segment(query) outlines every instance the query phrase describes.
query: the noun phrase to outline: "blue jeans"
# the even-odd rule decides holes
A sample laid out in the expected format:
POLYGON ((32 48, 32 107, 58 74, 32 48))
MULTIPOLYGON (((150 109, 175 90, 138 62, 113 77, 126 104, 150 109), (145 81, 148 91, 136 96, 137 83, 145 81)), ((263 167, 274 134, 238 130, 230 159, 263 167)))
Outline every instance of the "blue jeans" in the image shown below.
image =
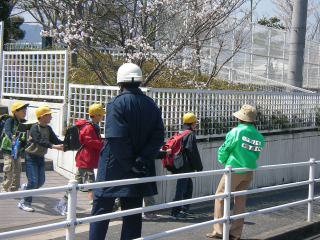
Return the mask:
MULTIPOLYGON (((193 183, 191 178, 184 178, 182 179, 178 179, 177 182, 176 188, 173 200, 174 201, 184 200, 192 198, 193 188, 193 183)), ((183 207, 184 208, 187 210, 189 210, 189 206, 191 205, 187 204, 189 205, 179 206, 173 207, 171 213, 174 214, 180 213, 183 207)))
MULTIPOLYGON (((129 240, 141 237, 142 221, 142 213, 136 214, 123 217, 123 222, 121 234, 121 240, 129 240)), ((115 202, 115 198, 107 197, 98 197, 94 196, 93 205, 91 216, 94 216, 102 214, 111 213, 115 202)), ((110 220, 104 220, 102 221, 94 222, 90 223, 89 240, 105 240, 110 220)), ((142 197, 120 197, 121 210, 125 210, 142 207, 142 203, 143 199, 142 197)))
MULTIPOLYGON (((27 190, 40 188, 44 184, 45 180, 45 161, 44 156, 40 157, 32 155, 26 154, 25 155, 26 173, 28 181, 27 188, 26 187, 27 190)), ((30 203, 32 202, 32 196, 31 196, 23 198, 25 199, 23 200, 30 203)))

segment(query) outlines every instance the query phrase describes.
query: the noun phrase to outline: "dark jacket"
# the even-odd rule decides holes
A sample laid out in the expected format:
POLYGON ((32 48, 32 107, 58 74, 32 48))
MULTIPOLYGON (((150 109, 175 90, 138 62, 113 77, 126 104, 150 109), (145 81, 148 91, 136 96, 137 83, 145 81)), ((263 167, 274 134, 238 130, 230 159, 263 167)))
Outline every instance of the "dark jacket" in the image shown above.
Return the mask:
MULTIPOLYGON (((12 140, 12 136, 17 134, 16 133, 17 129, 20 123, 23 123, 27 121, 24 119, 23 119, 19 122, 16 116, 11 117, 13 118, 8 118, 5 122, 4 126, 4 130, 7 137, 11 140, 12 140)), ((7 149, 4 149, 3 147, 2 152, 4 153, 11 154, 11 147, 7 149)), ((21 142, 21 148, 23 148, 25 146, 26 142, 26 140, 21 142)))
POLYGON ((88 168, 92 169, 97 168, 99 159, 99 154, 104 145, 104 141, 102 140, 99 132, 94 123, 87 121, 89 120, 81 119, 77 119, 75 123, 75 125, 76 125, 81 128, 79 135, 79 141, 80 145, 84 144, 84 146, 81 150, 77 152, 75 159, 76 161, 76 167, 81 168, 88 168))
MULTIPOLYGON (((183 153, 184 159, 184 165, 176 172, 174 173, 184 173, 198 171, 202 171, 203 167, 200 156, 197 146, 195 132, 191 132, 184 135, 181 140, 181 148, 183 153)), ((182 132, 186 130, 190 130, 193 131, 190 125, 184 124, 181 129, 180 132, 182 132)))
MULTIPOLYGON (((97 182, 154 176, 156 175, 155 166, 155 157, 159 151, 164 141, 164 128, 161 116, 161 112, 152 99, 143 94, 139 88, 132 88, 125 91, 110 100, 107 105, 107 110, 105 126, 105 136, 106 138, 105 145, 101 152, 98 167, 97 182), (139 156, 147 166, 147 170, 145 175, 135 173, 131 170, 135 161, 139 156)), ((140 197, 156 195, 157 191, 156 182, 114 187, 95 189, 95 197, 140 197)))
POLYGON ((41 157, 44 156, 47 152, 48 148, 52 148, 53 143, 54 144, 63 144, 63 141, 60 140, 53 131, 51 127, 52 126, 47 125, 45 126, 41 126, 41 125, 37 123, 33 125, 32 126, 30 130, 28 142, 28 146, 25 151, 28 155, 32 155, 41 157))

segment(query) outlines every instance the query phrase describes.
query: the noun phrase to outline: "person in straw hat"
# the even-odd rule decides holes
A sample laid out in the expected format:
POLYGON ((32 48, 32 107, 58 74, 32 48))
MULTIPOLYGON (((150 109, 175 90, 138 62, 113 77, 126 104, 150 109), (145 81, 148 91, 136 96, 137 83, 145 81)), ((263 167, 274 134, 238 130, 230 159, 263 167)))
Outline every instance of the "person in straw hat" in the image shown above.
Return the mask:
MULTIPOLYGON (((253 106, 247 105, 243 105, 241 109, 232 114, 239 119, 239 125, 231 130, 226 136, 226 140, 225 141, 218 151, 218 161, 226 166, 230 164, 232 168, 245 168, 256 169, 257 167, 256 160, 258 159, 265 142, 264 137, 255 129, 255 123, 257 115, 257 111, 253 106)), ((253 172, 251 171, 232 172, 231 179, 231 191, 238 191, 247 190, 253 178, 253 172)), ((240 239, 242 233, 244 218, 233 220, 231 226, 230 225, 229 239, 240 239)), ((234 196, 234 204, 233 215, 241 214, 245 212, 246 195, 234 196)), ((224 199, 220 198, 215 200, 214 219, 218 219, 223 217, 224 199)), ((223 223, 218 223, 213 225, 215 230, 211 233, 207 233, 206 236, 210 238, 214 238, 223 239, 223 223)), ((223 175, 215 194, 223 194, 225 190, 225 175, 223 175)))

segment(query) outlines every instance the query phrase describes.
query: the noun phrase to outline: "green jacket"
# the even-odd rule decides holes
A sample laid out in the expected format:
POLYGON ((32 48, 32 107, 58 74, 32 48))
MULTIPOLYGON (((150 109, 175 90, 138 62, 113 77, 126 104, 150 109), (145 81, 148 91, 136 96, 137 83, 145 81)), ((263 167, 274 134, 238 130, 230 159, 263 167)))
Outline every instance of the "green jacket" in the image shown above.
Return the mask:
MULTIPOLYGON (((218 149, 218 161, 226 166, 226 165, 230 165, 234 168, 240 168, 244 167, 252 169, 256 169, 257 167, 256 160, 258 159, 265 142, 264 137, 257 131, 253 125, 249 124, 240 124, 234 128, 226 135, 226 139, 222 146, 218 149)), ((236 172, 239 173, 244 173, 242 172, 236 172)))

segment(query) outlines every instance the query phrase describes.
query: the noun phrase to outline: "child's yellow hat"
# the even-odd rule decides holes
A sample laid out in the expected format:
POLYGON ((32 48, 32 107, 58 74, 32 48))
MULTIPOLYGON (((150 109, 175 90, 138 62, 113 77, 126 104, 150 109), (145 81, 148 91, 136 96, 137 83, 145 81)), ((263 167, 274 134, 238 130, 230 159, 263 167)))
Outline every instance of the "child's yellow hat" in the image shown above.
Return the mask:
POLYGON ((104 110, 102 105, 100 104, 92 104, 89 108, 89 114, 90 116, 99 115, 105 115, 106 113, 106 111, 104 110))
POLYGON ((36 115, 37 120, 38 118, 48 114, 54 113, 56 112, 52 112, 50 108, 47 106, 41 106, 37 108, 35 113, 36 115))
POLYGON ((28 107, 30 105, 28 104, 24 104, 20 102, 18 102, 14 103, 11 107, 11 111, 12 113, 17 110, 24 107, 28 107))

